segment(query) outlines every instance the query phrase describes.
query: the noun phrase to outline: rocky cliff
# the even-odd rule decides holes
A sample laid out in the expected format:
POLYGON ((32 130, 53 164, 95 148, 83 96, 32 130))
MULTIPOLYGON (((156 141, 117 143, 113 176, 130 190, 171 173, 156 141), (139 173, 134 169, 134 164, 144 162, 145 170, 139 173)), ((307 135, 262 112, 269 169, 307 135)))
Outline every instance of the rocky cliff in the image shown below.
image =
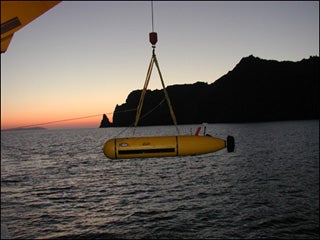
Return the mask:
POLYGON ((106 114, 103 114, 103 115, 99 128, 104 128, 111 127, 112 125, 109 120, 106 114))
MULTIPOLYGON (((217 80, 210 84, 201 82, 197 82, 193 84, 177 85, 168 86, 167 88, 178 123, 179 124, 196 124, 205 122, 209 123, 236 122, 249 122, 306 119, 319 119, 319 57, 312 57, 297 62, 285 61, 265 60, 251 55, 242 59, 235 67, 234 69, 217 80)), ((167 103, 164 99, 164 95, 163 90, 148 90, 146 94, 139 125, 163 125, 172 124, 172 122, 167 103)), ((124 104, 116 106, 114 113, 113 122, 113 126, 128 126, 133 124, 136 112, 131 109, 136 109, 140 98, 141 90, 135 90, 129 94, 124 104)))

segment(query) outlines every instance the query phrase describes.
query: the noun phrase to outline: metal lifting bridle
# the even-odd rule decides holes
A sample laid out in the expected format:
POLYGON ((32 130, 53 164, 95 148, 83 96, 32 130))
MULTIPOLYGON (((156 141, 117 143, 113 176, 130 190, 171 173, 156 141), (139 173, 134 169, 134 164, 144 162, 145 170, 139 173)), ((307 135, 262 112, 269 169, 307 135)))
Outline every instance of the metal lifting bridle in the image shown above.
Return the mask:
POLYGON ((149 33, 149 40, 152 45, 153 50, 152 51, 152 56, 147 73, 146 78, 142 92, 140 98, 136 114, 134 126, 135 127, 137 126, 139 121, 144 99, 150 79, 154 63, 156 65, 159 75, 163 89, 165 96, 170 112, 171 117, 178 133, 180 135, 179 130, 177 126, 177 122, 172 106, 168 93, 166 89, 160 69, 159 65, 155 52, 156 45, 158 38, 157 39, 157 34, 154 30, 153 21, 153 3, 151 0, 152 8, 152 32, 149 33))

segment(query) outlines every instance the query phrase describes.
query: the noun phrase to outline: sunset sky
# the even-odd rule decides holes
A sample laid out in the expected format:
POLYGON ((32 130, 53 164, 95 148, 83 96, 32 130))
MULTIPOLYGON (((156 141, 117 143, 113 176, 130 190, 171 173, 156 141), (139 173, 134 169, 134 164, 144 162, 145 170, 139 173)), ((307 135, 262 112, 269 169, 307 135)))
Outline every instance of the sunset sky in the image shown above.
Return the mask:
MULTIPOLYGON (((98 127, 103 113, 107 113, 110 120, 116 105, 124 103, 130 91, 143 88, 152 49, 147 36, 151 30, 151 1, 96 1, 63 1, 15 33, 6 53, 1 54, 1 129, 34 125, 68 119, 83 118, 79 120, 66 121, 61 123, 38 125, 47 128, 74 127, 98 127)), ((312 56, 319 55, 319 1, 252 1, 248 2, 216 1, 154 1, 154 29, 158 34, 156 53, 166 85, 193 83, 199 81, 211 83, 234 68, 241 58, 251 55, 266 59, 297 61, 312 56)), ((162 89, 161 84, 157 74, 154 70, 148 89, 162 89)))

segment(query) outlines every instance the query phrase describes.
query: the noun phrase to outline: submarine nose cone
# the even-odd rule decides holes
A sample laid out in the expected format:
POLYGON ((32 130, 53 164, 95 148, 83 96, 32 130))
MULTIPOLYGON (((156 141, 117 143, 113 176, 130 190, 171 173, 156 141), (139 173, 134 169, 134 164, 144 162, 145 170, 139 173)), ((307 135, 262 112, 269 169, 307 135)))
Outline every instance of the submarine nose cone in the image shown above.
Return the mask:
POLYGON ((105 156, 111 159, 115 159, 116 157, 116 155, 115 150, 116 152, 115 145, 115 140, 113 139, 111 139, 109 140, 105 143, 103 147, 103 151, 105 156))

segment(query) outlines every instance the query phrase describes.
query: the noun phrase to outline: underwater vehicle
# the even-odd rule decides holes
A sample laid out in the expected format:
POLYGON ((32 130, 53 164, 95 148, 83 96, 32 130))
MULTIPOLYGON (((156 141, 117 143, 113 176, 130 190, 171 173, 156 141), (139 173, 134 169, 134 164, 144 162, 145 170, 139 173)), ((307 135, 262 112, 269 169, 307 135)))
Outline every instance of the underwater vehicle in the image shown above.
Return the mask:
POLYGON ((235 145, 234 138, 230 136, 225 140, 208 135, 204 136, 190 135, 178 135, 174 136, 159 136, 141 137, 119 138, 110 139, 104 144, 103 151, 106 157, 112 159, 135 158, 167 157, 179 156, 194 155, 204 154, 214 152, 222 149, 227 148, 228 152, 233 152, 235 145))

